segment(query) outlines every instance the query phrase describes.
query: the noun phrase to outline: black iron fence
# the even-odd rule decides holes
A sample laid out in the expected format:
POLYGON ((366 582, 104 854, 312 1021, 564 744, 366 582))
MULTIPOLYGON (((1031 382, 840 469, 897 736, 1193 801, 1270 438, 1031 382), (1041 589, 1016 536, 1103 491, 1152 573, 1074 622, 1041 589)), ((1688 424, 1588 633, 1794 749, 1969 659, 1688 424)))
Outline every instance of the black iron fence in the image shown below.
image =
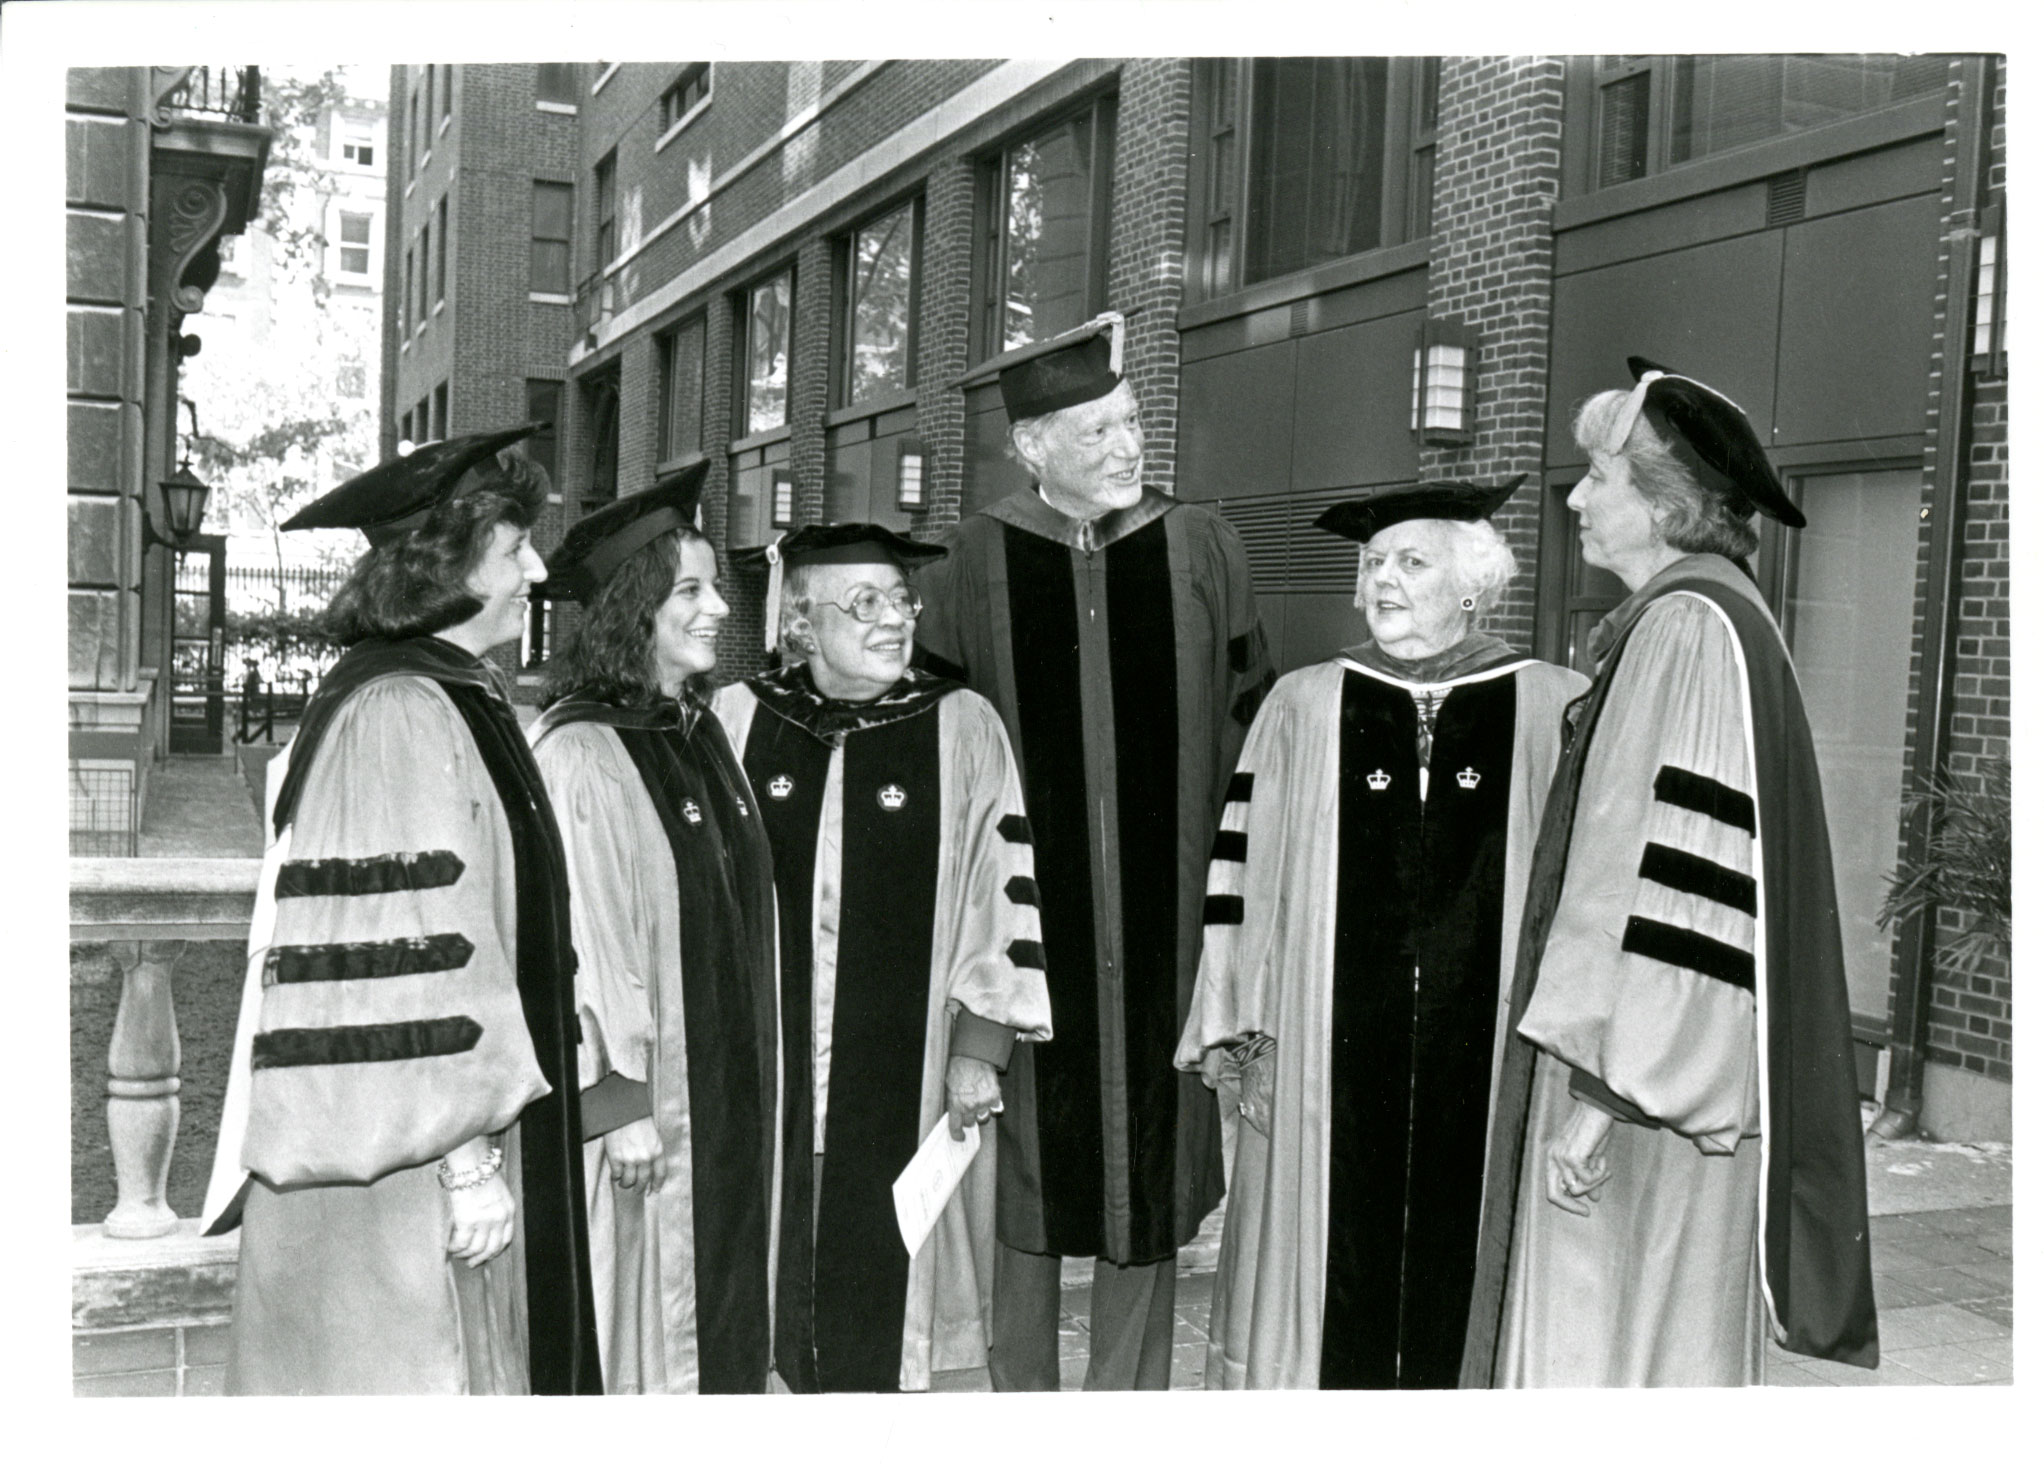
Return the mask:
POLYGON ((281 568, 230 564, 225 571, 229 588, 276 591, 279 587, 302 598, 324 600, 332 595, 346 579, 346 572, 328 568, 292 567, 281 568))
POLYGON ((261 89, 260 68, 256 66, 194 66, 161 100, 159 112, 213 117, 253 125, 261 120, 261 89))

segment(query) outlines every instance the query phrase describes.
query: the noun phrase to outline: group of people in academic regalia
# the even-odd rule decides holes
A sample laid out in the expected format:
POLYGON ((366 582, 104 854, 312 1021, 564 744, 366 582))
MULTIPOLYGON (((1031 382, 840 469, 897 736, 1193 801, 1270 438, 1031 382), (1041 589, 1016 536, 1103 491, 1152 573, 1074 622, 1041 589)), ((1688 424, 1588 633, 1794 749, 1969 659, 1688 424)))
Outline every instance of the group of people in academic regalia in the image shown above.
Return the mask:
POLYGON ((1087 1388, 1156 1390, 1170 1384, 1178 1256, 1227 1192, 1205 1384, 1302 1389, 1755 1382, 1765 1343, 1870 1366, 1877 1359, 1857 1104, 1829 848, 1809 731, 1782 641, 1748 569, 1755 513, 1802 525, 1742 411, 1704 384, 1633 358, 1634 387, 1591 397, 1574 422, 1591 470, 1572 493, 1586 556, 1632 592, 1594 635, 1595 679, 1532 659, 1482 629, 1517 572, 1493 515, 1519 485, 1412 484, 1334 505, 1316 525, 1360 545, 1356 601, 1368 634, 1334 659, 1275 677, 1241 540, 1222 516, 1144 485, 1142 423, 1113 315, 1001 362, 1010 451, 1034 482, 929 544, 872 524, 808 526, 738 558, 766 566, 768 672, 715 683, 729 603, 697 510, 704 467, 585 516, 542 563, 528 533, 547 486, 514 446, 531 428, 433 443, 343 484, 285 527, 358 527, 371 546, 329 610, 346 651, 271 773, 266 856, 208 1218, 242 1236, 227 1385, 235 1393, 924 1391, 939 1372, 985 1366, 995 1390, 1057 1390, 1063 1262, 1092 1259, 1087 1388), (576 606, 527 729, 487 652, 520 636, 534 591, 576 606), (894 1184, 926 1142, 978 1129, 978 1150, 913 1252, 899 1226, 894 1184))

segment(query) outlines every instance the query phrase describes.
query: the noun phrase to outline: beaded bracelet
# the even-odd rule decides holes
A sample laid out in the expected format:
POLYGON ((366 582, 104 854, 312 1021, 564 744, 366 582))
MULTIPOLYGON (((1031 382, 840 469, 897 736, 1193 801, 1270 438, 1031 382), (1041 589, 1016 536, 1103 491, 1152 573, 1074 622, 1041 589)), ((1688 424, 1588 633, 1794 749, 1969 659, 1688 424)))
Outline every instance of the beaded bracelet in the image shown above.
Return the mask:
POLYGON ((448 1191, 469 1189, 481 1185, 496 1176, 502 1165, 503 1155, 501 1146, 492 1144, 483 1160, 477 1166, 456 1170, 444 1159, 438 1164, 437 1175, 440 1185, 448 1191))

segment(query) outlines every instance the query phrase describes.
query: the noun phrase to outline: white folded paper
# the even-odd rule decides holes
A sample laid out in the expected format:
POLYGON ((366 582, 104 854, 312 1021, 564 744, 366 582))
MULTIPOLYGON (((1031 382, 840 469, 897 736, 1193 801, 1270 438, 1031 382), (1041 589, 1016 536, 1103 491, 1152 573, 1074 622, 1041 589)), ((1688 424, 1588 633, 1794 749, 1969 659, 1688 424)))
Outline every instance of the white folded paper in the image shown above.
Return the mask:
POLYGON ((908 1253, 913 1258, 956 1189, 981 1144, 980 1126, 966 1126, 963 1140, 951 1139, 948 1116, 942 1116, 892 1187, 898 1225, 908 1253))

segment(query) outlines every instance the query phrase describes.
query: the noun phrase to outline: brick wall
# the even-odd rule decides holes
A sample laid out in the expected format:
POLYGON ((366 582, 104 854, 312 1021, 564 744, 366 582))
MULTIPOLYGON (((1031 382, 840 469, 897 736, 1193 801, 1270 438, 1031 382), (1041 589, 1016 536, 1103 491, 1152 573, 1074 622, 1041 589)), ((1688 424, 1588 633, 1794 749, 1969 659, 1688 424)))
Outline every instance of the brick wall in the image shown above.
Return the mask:
POLYGON ((1522 649, 1534 644, 1534 573, 1537 557, 1554 266, 1553 207, 1559 196, 1563 100, 1562 58, 1449 57, 1442 60, 1434 208, 1436 229, 1428 279, 1428 315, 1469 325, 1476 333, 1475 441, 1465 447, 1421 449, 1421 476, 1496 480, 1524 472, 1530 480, 1495 519, 1520 560, 1520 573, 1486 628, 1522 649))
MULTIPOLYGON (((1970 339, 1960 335, 1969 317, 1947 307, 1970 297, 1971 282, 1951 279, 1950 238, 1978 222, 1955 207, 1960 128, 1967 123, 1957 62, 1948 95, 1945 159, 1945 242, 1941 247, 1940 343, 1928 405, 1924 504, 1932 505, 1941 383, 1963 371, 1971 375, 1973 394, 1968 431, 1964 523, 1947 768, 1955 781, 1979 784, 1988 762, 2010 756, 2010 611, 2008 389, 2006 380, 1982 380, 1967 364, 1970 339), (1945 349, 1949 321, 1952 351, 1945 349)), ((1940 960, 1933 977, 1929 1057, 2005 1083, 2012 1078, 2012 992, 2008 961, 2001 956, 1984 956, 1970 968, 1940 960)), ((1997 63, 1985 202, 1998 203, 2005 197, 2005 64, 1997 63)), ((1945 910, 1937 923, 1941 942, 1956 937, 1966 924, 1958 914, 1945 910)), ((1929 524, 1919 534, 1921 582, 1929 586, 1929 524)), ((1918 603, 1917 643, 1912 647, 1912 680, 1921 672, 1922 601, 1918 603)), ((1917 708, 1912 694, 1910 752, 1914 757, 1917 708)))
POLYGON ((963 491, 965 416, 963 391, 951 386, 967 367, 974 210, 974 171, 969 158, 953 158, 933 167, 925 187, 921 320, 918 363, 917 434, 926 444, 925 483, 927 509, 913 521, 916 534, 927 537, 960 519, 963 491))
POLYGON ((1110 308, 1142 313, 1127 326, 1122 369, 1141 405, 1146 436, 1144 479, 1167 494, 1174 486, 1179 373, 1178 312, 1184 296, 1188 159, 1193 65, 1188 57, 1130 61, 1123 69, 1118 100, 1107 297, 1110 308))
POLYGON ((833 282, 831 240, 812 236, 801 245, 796 264, 789 374, 790 469, 794 477, 796 526, 818 523, 823 517, 826 463, 824 417, 829 407, 833 282))

